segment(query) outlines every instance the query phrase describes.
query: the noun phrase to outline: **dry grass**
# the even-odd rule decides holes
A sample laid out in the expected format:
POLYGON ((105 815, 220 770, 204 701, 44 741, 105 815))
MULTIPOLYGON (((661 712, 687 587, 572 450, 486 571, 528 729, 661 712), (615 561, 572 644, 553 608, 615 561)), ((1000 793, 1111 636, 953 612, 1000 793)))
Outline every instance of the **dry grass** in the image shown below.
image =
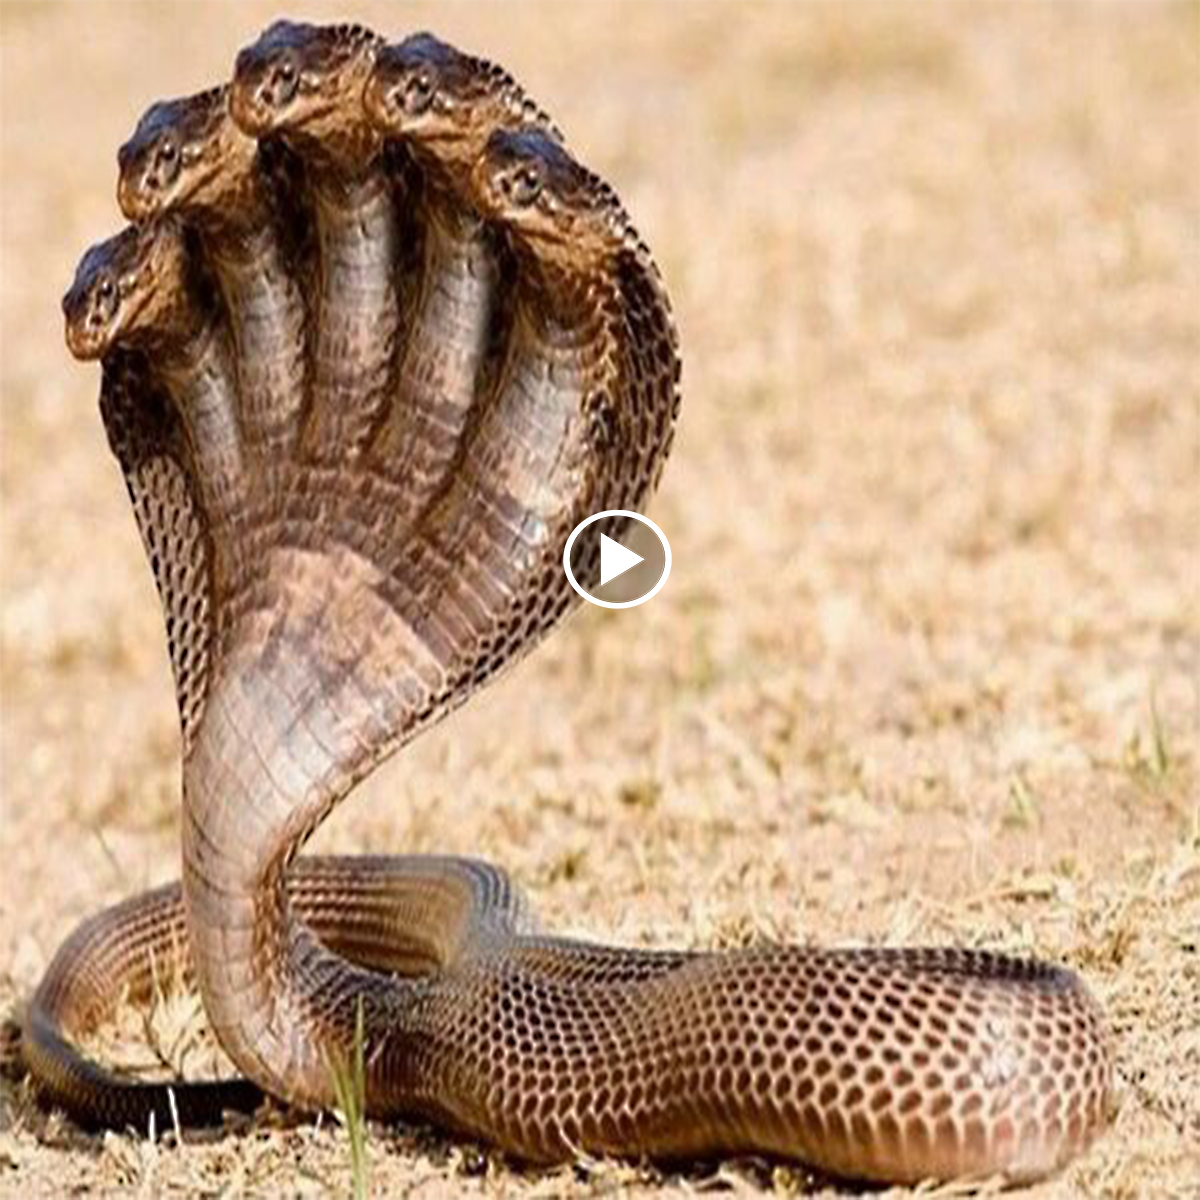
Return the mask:
MULTIPOLYGON (((1116 1125, 1091 1155, 1029 1196, 1121 1199, 1200 1196, 1200 811, 1197 800, 1197 675, 1200 659, 1200 8, 1137 6, 710 6, 361 9, 365 20, 393 34, 425 26, 504 61, 559 118, 580 152, 615 181, 660 259, 676 300, 687 358, 682 436, 653 513, 673 540, 676 568, 662 596, 628 613, 583 612, 526 665, 373 779, 317 839, 324 849, 476 852, 508 866, 553 927, 638 944, 726 945, 760 938, 960 942, 1045 954, 1080 968, 1112 1017, 1125 1095, 1116 1125)), ((157 603, 95 409, 96 371, 71 365, 63 349, 56 303, 84 246, 115 226, 114 150, 146 103, 217 80, 272 7, 2 5, 2 483, 0 1009, 18 1005, 71 925, 90 910, 176 872, 177 740, 157 603)), ((266 1120, 210 1138, 85 1138, 8 1085, 0 1096, 0 1194, 348 1195, 348 1142, 339 1127, 266 1120)), ((423 1130, 371 1127, 366 1150, 375 1195, 841 1192, 796 1172, 738 1163, 675 1175, 600 1162, 534 1175, 423 1130)), ((188 1009, 165 1014, 156 1059, 200 1063, 188 1009)), ((147 1037, 135 1018, 106 1051, 128 1060, 147 1037)))

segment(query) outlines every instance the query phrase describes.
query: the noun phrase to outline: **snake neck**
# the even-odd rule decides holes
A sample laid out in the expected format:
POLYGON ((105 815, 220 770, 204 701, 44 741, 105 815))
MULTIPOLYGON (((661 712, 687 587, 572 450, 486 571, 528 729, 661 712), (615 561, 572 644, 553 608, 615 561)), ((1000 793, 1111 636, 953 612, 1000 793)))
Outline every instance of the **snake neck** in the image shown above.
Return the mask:
POLYGON ((637 409, 642 403, 656 404, 655 397, 643 398, 634 383, 640 375, 640 364, 630 361, 630 337, 619 275, 602 269, 589 274, 558 270, 544 263, 526 270, 522 281, 526 295, 518 313, 537 314, 536 328, 526 335, 529 343, 538 345, 537 362, 546 372, 544 387, 575 392, 570 419, 578 424, 576 439, 596 465, 594 502, 596 509, 636 507, 644 492, 637 409))
MULTIPOLYGON (((313 830, 378 758, 384 745, 405 739, 429 716, 444 685, 444 669, 408 623, 379 596, 377 571, 350 550, 321 553, 279 548, 259 563, 273 598, 271 604, 244 617, 211 682, 203 717, 184 765, 183 890, 201 994, 216 1035, 241 1070, 261 1085, 315 1109, 334 1102, 330 1069, 354 1025, 354 997, 364 995, 370 1008, 380 980, 331 956, 292 915, 283 881, 288 865, 313 830)), ((368 1011, 373 1025, 383 1014, 368 1011)))
MULTIPOLYGON (((526 337, 545 355, 551 372, 567 363, 585 386, 592 389, 615 386, 621 321, 618 292, 614 278, 606 271, 582 272, 531 259, 522 263, 516 308, 527 327, 526 337)), ((517 248, 518 262, 523 257, 517 248)))
POLYGON ((399 246, 400 230, 390 177, 385 170, 367 170, 362 175, 314 170, 311 185, 319 247, 319 284, 313 371, 313 417, 305 432, 305 452, 339 462, 356 455, 386 402, 394 354, 398 315, 394 283, 394 264, 399 246))
MULTIPOLYGON (((143 351, 146 372, 169 397, 182 433, 182 444, 176 448, 190 462, 196 497, 205 513, 212 538, 212 584, 219 587, 241 574, 241 555, 237 533, 239 519, 249 500, 239 406, 237 365, 226 326, 219 316, 219 303, 208 285, 180 290, 181 300, 168 310, 161 310, 157 321, 136 344, 143 351)), ((118 347, 112 354, 120 359, 122 353, 118 347)))
POLYGON ((201 319, 187 338, 165 343, 157 360, 157 371, 182 417, 205 508, 217 529, 228 524, 245 501, 242 441, 238 411, 237 372, 226 328, 215 319, 201 319))
MULTIPOLYGON (((595 329, 606 324, 581 292, 549 318, 538 303, 517 301, 508 357, 494 396, 466 443, 446 489, 395 557, 390 536, 373 541, 373 513, 386 522, 393 510, 375 478, 342 467, 337 489, 310 471, 319 502, 309 515, 303 492, 295 492, 293 519, 256 554, 253 602, 226 628, 184 772, 183 890, 201 994, 218 1039, 242 1071, 266 1089, 316 1109, 334 1102, 330 1065, 350 1042, 359 997, 363 997, 372 1030, 396 1026, 395 1005, 411 1006, 413 983, 394 988, 328 954, 292 916, 284 884, 287 867, 311 833, 357 782, 383 758, 529 651, 573 603, 559 565, 566 535, 595 505, 597 479, 621 475, 589 445, 585 403, 597 374, 595 329)), ((374 1110, 386 1104, 387 1088, 370 1095, 374 1110)))
POLYGON ((452 209, 445 197, 429 191, 420 200, 425 221, 420 242, 416 281, 404 299, 404 349, 396 364, 395 403, 371 439, 369 454, 373 469, 405 482, 402 521, 410 526, 418 522, 452 475, 459 449, 483 408, 478 399, 492 397, 510 318, 504 299, 504 264, 497 239, 477 218, 452 209))
POLYGON ((257 205, 239 225, 205 229, 205 246, 226 303, 236 358, 246 436, 249 446, 285 452, 297 430, 305 388, 305 321, 303 297, 268 205, 257 205))

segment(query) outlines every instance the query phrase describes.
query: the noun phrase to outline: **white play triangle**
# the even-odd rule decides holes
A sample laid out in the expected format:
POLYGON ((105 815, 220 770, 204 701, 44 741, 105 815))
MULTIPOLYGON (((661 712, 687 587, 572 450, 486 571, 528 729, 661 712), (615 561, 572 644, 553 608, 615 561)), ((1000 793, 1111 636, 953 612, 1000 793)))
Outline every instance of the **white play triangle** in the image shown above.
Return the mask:
POLYGON ((602 586, 644 560, 643 556, 638 555, 602 533, 600 537, 600 563, 601 567, 600 582, 602 586))

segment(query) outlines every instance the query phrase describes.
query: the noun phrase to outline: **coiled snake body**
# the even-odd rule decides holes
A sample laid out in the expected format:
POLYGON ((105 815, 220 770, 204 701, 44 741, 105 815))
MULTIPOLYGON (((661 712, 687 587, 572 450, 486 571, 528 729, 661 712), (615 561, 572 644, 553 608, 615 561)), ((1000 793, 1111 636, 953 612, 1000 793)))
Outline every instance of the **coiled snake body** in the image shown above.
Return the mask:
MULTIPOLYGON (((183 881, 133 899, 86 922, 59 952, 29 1007, 23 1043, 40 1087, 84 1121, 121 1124, 168 1113, 167 1085, 123 1080, 82 1058, 70 1042, 106 1017, 122 987, 144 999, 155 971, 177 964, 199 989, 213 1032, 247 1080, 174 1085, 174 1105, 185 1122, 252 1105, 264 1090, 310 1110, 334 1104, 332 1068, 348 1059, 359 1010, 366 1030, 366 1104, 372 1114, 421 1114, 531 1160, 552 1161, 580 1152, 667 1157, 750 1151, 796 1157, 836 1173, 887 1180, 997 1172, 1021 1179, 1051 1171, 1088 1144, 1105 1123, 1112 1071, 1101 1019, 1079 980, 1066 969, 971 951, 766 948, 720 954, 636 952, 538 934, 501 871, 463 858, 296 858, 328 811, 377 763, 530 649, 573 605, 560 560, 572 527, 598 509, 637 509, 658 480, 678 411, 679 357, 659 272, 610 189, 568 154, 555 127, 502 70, 424 35, 390 47, 363 29, 277 23, 239 56, 230 86, 152 108, 120 154, 120 205, 136 224, 88 253, 64 302, 71 351, 103 362, 101 410, 161 592, 183 724, 183 881)), ((586 543, 575 573, 595 577, 599 547, 586 543)))

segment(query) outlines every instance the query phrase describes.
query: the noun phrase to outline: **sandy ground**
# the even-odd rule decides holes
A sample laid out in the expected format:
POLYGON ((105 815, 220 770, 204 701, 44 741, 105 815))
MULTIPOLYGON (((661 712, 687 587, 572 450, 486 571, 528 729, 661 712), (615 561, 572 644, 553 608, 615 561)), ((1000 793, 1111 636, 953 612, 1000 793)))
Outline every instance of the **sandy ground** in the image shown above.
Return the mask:
MULTIPOLYGON (((1048 956, 1080 969, 1112 1020, 1124 1099, 1114 1127, 1092 1153, 1029 1197, 1198 1197, 1200 1190, 1200 817, 1197 799, 1197 672, 1200 661, 1200 7, 638 6, 374 8, 345 3, 311 12, 359 16, 391 35, 426 27, 505 63, 559 120, 580 154, 615 183, 659 258, 676 303, 685 351, 685 408, 676 452, 651 512, 674 541, 675 572, 662 595, 636 611, 582 611, 531 660, 372 779, 319 834, 321 849, 469 852, 509 867, 551 927, 639 945, 721 946, 763 940, 966 943, 1048 956)), ((268 6, 1 5, 2 51, 2 489, 0 1015, 15 1013, 64 935, 89 911, 177 873, 178 744, 156 596, 96 410, 97 371, 71 363, 62 345, 58 300, 84 247, 116 227, 114 151, 147 103, 224 79, 234 54, 275 12, 268 6)), ((0 1095, 0 1193, 7 1195, 345 1195, 351 1182, 346 1138, 339 1128, 265 1120, 209 1138, 86 1138, 9 1082, 0 1095)), ((533 1174, 426 1130, 370 1127, 371 1185, 376 1195, 844 1194, 802 1172, 749 1163, 699 1165, 683 1174, 602 1162, 533 1174)))

